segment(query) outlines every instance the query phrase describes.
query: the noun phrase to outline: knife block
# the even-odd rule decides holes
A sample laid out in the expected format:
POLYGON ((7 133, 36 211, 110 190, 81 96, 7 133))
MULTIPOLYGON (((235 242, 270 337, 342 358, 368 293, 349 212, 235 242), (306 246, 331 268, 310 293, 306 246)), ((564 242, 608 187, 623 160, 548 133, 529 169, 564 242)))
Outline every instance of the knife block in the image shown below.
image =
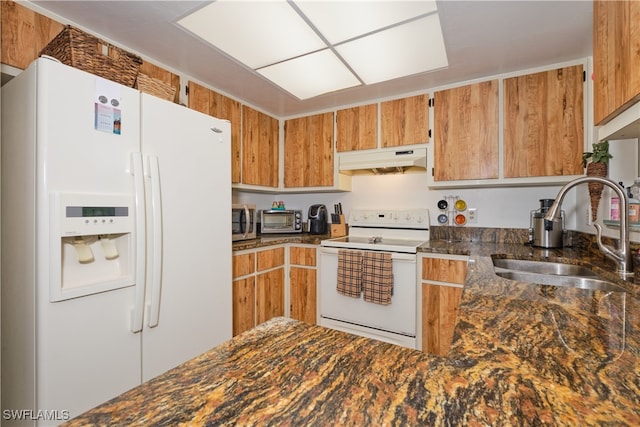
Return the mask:
POLYGON ((345 221, 345 216, 343 215, 339 215, 340 219, 340 223, 338 224, 333 224, 332 222, 330 229, 330 234, 332 238, 337 237, 342 237, 347 235, 347 229, 345 221))

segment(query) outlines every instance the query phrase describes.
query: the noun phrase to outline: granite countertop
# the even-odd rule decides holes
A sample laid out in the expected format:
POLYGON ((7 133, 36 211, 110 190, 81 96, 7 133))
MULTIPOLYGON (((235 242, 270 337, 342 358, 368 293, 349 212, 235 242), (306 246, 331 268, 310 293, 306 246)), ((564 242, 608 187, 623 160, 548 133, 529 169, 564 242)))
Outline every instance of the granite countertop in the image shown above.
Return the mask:
POLYGON ((258 238, 233 242, 232 248, 234 252, 238 251, 261 248, 275 245, 291 243, 319 245, 322 240, 330 238, 330 235, 314 235, 307 233, 292 233, 290 234, 264 234, 259 236, 258 238))
POLYGON ((420 249, 425 252, 469 255, 468 269, 451 348, 446 360, 460 368, 447 372, 446 389, 443 400, 455 406, 445 418, 461 414, 465 422, 477 421, 483 424, 554 425, 640 425, 640 285, 619 279, 613 271, 613 265, 598 253, 580 248, 540 249, 521 244, 473 242, 450 243, 433 240, 420 249), (547 286, 512 281, 495 276, 493 269, 492 256, 520 259, 555 261, 586 265, 602 276, 625 288, 627 292, 609 292, 547 286))
POLYGON ((196 424, 231 425, 593 425, 640 425, 640 285, 618 280, 607 261, 593 251, 569 247, 562 249, 537 249, 519 243, 451 242, 432 240, 421 247, 420 252, 469 255, 468 272, 449 355, 441 357, 284 318, 269 321, 156 378, 70 421, 68 425, 196 424), (596 271, 626 288, 628 292, 606 292, 544 286, 506 280, 494 275, 491 255, 524 259, 553 260, 588 264, 596 271))

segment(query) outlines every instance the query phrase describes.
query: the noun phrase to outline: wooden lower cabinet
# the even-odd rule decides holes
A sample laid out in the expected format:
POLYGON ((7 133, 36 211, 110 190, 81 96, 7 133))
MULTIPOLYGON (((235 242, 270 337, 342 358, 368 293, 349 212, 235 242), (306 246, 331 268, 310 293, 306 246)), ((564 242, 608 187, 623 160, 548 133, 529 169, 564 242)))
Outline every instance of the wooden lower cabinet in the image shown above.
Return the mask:
POLYGON ((290 317, 311 324, 316 324, 317 320, 317 277, 316 246, 303 247, 299 246, 291 246, 290 249, 289 267, 290 317))
POLYGON ((233 336, 237 335, 274 317, 286 315, 285 304, 286 282, 284 274, 288 274, 289 317, 311 324, 317 324, 317 262, 315 245, 282 245, 274 247, 233 252, 233 336), (285 262, 285 249, 289 251, 289 262, 285 262))
POLYGON ((233 258, 233 335, 237 335, 249 329, 274 317, 284 315, 284 270, 285 266, 284 257, 284 245, 274 248, 246 251, 234 253, 233 258))
POLYGON ((421 334, 422 350, 427 353, 435 354, 444 356, 448 353, 452 339, 460 300, 466 275, 467 263, 466 257, 455 256, 450 258, 443 256, 421 256, 421 334))
POLYGON ((255 310, 256 300, 255 277, 251 276, 246 278, 233 281, 233 323, 232 330, 233 336, 237 335, 254 327, 255 325, 255 310))
POLYGON ((274 317, 280 316, 284 316, 284 266, 273 270, 256 275, 256 304, 257 324, 260 324, 274 317))

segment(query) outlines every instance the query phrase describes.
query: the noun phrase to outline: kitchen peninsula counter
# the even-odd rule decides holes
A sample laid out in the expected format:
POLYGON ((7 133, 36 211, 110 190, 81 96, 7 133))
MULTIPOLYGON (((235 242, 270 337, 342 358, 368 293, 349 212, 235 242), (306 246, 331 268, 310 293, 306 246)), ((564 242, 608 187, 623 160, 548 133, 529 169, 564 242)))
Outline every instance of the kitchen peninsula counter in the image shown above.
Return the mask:
POLYGON ((493 274, 492 256, 591 263, 598 274, 609 275, 610 265, 593 252, 577 249, 541 250, 517 243, 447 242, 434 240, 420 248, 421 252, 469 255, 468 272, 450 352, 446 357, 429 356, 421 352, 288 319, 275 318, 150 381, 70 421, 69 425, 197 424, 234 425, 640 425, 640 300, 636 284, 618 282, 630 292, 622 293, 551 287, 505 280, 493 274))

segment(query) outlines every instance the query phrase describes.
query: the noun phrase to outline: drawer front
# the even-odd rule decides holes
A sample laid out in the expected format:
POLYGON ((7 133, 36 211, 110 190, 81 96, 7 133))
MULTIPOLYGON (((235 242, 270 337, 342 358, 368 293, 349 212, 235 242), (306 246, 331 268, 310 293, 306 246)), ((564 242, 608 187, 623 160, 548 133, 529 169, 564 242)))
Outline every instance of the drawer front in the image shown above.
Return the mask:
POLYGON ((467 261, 424 257, 422 260, 422 279, 439 281, 451 283, 464 284, 466 275, 467 265, 467 261))
POLYGON ((279 266, 284 265, 284 247, 276 248, 257 252, 257 271, 262 271, 279 266))
POLYGON ((308 247, 301 247, 292 246, 290 249, 290 265, 316 266, 316 248, 308 247))
POLYGON ((255 253, 247 253, 245 254, 233 255, 232 268, 233 278, 244 276, 253 273, 255 270, 255 253))

